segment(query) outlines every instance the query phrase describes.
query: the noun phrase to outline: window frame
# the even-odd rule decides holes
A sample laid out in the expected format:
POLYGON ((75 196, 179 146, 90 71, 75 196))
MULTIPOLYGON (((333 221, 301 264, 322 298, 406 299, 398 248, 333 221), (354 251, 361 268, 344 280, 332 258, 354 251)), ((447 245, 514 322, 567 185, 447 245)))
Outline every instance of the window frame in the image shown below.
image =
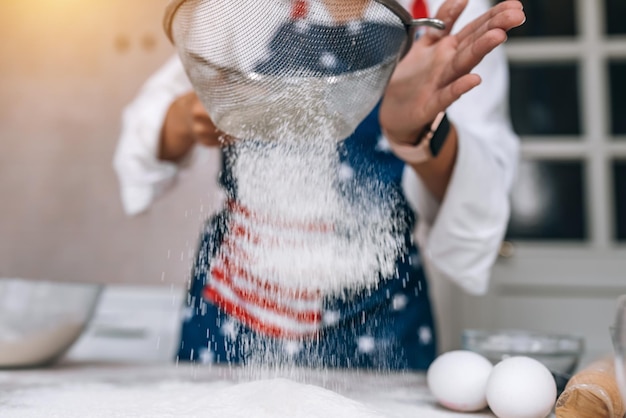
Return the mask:
POLYGON ((521 136, 521 158, 533 160, 574 160, 582 162, 584 168, 585 211, 587 215, 588 238, 585 242, 521 240, 511 242, 507 256, 500 257, 493 274, 500 284, 531 284, 538 279, 542 284, 587 286, 599 285, 614 289, 619 288, 626 292, 626 277, 616 272, 626 272, 626 242, 617 242, 615 231, 617 227, 614 202, 613 161, 617 159, 626 159, 626 135, 611 135, 609 60, 626 60, 626 36, 606 34, 604 18, 604 1, 575 0, 578 35, 573 37, 540 37, 510 38, 505 47, 510 63, 550 64, 576 61, 579 66, 579 83, 581 126, 581 136, 521 136))

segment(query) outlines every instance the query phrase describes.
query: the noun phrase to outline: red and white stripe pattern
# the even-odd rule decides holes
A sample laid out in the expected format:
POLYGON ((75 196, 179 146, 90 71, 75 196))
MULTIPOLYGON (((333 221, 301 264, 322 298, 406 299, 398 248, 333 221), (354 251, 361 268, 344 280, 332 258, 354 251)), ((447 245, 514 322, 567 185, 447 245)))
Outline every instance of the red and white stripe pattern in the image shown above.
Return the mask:
POLYGON ((305 245, 306 238, 316 234, 326 234, 332 232, 332 227, 321 223, 295 222, 281 222, 254 214, 246 208, 234 202, 229 202, 230 220, 228 233, 217 256, 211 262, 210 279, 204 290, 203 296, 246 326, 262 334, 282 338, 296 338, 315 335, 319 331, 322 321, 322 291, 311 287, 291 287, 277 282, 269 271, 267 276, 260 277, 255 271, 260 249, 268 247, 285 247, 287 253, 292 246, 305 245), (289 237, 302 236, 293 242, 285 241, 281 236, 281 232, 289 237))

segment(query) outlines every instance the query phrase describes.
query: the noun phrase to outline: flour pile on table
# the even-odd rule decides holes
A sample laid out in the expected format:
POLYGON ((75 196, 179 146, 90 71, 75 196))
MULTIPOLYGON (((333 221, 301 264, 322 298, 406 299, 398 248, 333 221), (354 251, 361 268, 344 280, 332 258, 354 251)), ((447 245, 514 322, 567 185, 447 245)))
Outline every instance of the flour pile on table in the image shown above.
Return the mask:
POLYGON ((282 417, 297 418, 384 418, 381 414, 356 401, 317 386, 308 385, 285 379, 274 379, 234 385, 226 382, 205 384, 171 383, 158 385, 126 386, 116 386, 101 384, 89 384, 25 390, 14 393, 7 400, 0 394, 0 406, 3 418, 40 418, 45 410, 45 416, 51 418, 111 418, 115 417, 134 418, 274 418, 282 417))
POLYGON ((303 384, 285 379, 276 379, 267 381, 263 380, 242 384, 221 390, 211 403, 210 409, 215 412, 215 417, 234 418, 271 418, 280 417, 303 418, 382 418, 383 416, 362 404, 321 387, 303 384))

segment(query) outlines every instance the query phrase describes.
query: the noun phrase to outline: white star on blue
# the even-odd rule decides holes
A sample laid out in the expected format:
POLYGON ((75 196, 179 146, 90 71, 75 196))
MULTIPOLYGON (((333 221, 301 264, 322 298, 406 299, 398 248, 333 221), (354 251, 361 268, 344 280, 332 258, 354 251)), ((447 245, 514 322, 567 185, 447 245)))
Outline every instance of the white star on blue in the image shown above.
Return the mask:
POLYGON ((238 325, 236 321, 230 318, 226 319, 220 328, 220 333, 224 336, 230 339, 235 339, 238 333, 238 325))
POLYGON ((391 148, 387 139, 384 135, 379 135, 377 143, 375 149, 379 152, 389 153, 391 152, 391 148))
POLYGON ((353 168, 349 165, 345 163, 341 163, 339 167, 338 172, 338 176, 341 181, 346 181, 350 180, 354 177, 355 173, 353 168))
POLYGON ((341 318, 340 312, 336 311, 327 311, 323 313, 323 319, 322 317, 323 323, 327 326, 332 326, 338 323, 341 318))
POLYGON ((186 306, 182 309, 181 314, 181 316, 184 321, 187 322, 191 321, 195 315, 195 308, 191 306, 186 306))
POLYGON ((401 311, 405 309, 408 304, 408 298, 405 294, 401 293, 395 294, 392 300, 392 309, 395 311, 401 311))
POLYGON ((347 26, 346 26, 349 33, 354 34, 355 34, 361 31, 362 29, 362 25, 360 21, 350 21, 352 22, 348 22, 347 26))
POLYGON ((329 52, 325 52, 327 53, 323 53, 320 57, 320 64, 322 67, 329 68, 334 68, 338 65, 338 60, 336 56, 329 52))
POLYGON ((215 362, 215 356, 213 352, 207 348, 204 348, 199 351, 199 359, 202 364, 211 364, 215 362))
POLYGON ((373 352, 375 350, 376 346, 376 341, 373 337, 369 336, 362 336, 357 339, 357 343, 358 351, 362 353, 368 354, 373 352))
POLYGON ((427 345, 431 343, 433 337, 431 328, 427 326, 421 326, 418 332, 420 343, 424 344, 422 345, 427 345))
POLYGON ((294 356, 300 352, 302 350, 303 346, 301 342, 295 341, 286 341, 283 346, 283 348, 284 352, 290 356, 294 356))

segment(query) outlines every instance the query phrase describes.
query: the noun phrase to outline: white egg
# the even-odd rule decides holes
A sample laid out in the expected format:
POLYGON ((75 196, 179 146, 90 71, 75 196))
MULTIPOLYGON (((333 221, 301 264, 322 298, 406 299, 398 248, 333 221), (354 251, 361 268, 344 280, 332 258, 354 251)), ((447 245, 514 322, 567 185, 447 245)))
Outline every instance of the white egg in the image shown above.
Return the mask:
POLYGON ((489 406, 495 415, 500 418, 544 418, 550 414, 556 401, 557 389, 555 381, 551 373, 543 364, 536 360, 528 357, 519 356, 509 358, 502 361, 495 366, 487 383, 486 395, 489 406))
POLYGON ((438 357, 430 366, 427 373, 427 381, 430 391, 440 404, 449 409, 464 412, 478 411, 487 407, 486 393, 486 385, 493 366, 485 357, 473 352, 460 350, 446 353, 438 357))

